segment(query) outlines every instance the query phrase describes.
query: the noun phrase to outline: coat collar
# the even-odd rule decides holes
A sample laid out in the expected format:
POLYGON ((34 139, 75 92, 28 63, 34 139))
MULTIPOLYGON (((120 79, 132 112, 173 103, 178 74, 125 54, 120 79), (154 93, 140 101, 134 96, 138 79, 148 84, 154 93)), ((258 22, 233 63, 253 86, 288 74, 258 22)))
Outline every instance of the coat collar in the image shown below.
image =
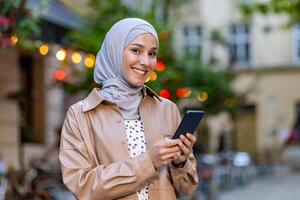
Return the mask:
MULTIPOLYGON (((97 106, 105 101, 106 102, 100 94, 100 88, 94 88, 90 93, 83 101, 83 112, 86 112, 91 110, 97 107, 97 106)), ((143 94, 144 94, 144 98, 147 96, 149 96, 154 99, 155 98, 161 101, 161 99, 158 94, 156 94, 153 90, 146 86, 144 86, 142 90, 143 94)))

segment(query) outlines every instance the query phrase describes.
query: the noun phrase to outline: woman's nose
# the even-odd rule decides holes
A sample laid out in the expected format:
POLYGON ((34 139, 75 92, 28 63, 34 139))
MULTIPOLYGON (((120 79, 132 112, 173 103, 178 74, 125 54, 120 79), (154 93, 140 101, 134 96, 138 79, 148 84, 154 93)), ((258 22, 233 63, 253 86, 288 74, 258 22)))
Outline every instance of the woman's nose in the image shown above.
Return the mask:
POLYGON ((149 66, 150 62, 149 56, 147 55, 141 55, 140 60, 140 64, 145 66, 149 66))

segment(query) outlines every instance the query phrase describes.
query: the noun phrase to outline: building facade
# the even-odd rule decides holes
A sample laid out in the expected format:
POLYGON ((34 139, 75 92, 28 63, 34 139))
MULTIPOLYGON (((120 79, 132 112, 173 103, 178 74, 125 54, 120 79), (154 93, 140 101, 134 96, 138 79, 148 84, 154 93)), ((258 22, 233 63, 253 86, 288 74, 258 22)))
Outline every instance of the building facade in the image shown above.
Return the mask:
MULTIPOLYGON (((27 51, 18 49, 14 47, 0 49, 0 65, 2 70, 0 74, 0 109, 2 114, 0 118, 0 128, 1 132, 0 139, 0 156, 8 166, 18 169, 22 167, 27 167, 33 159, 44 157, 55 146, 56 154, 58 151, 58 135, 65 114, 66 104, 64 90, 59 86, 55 80, 55 73, 58 68, 64 66, 63 62, 59 61, 56 57, 57 52, 65 45, 64 36, 71 29, 79 28, 82 23, 79 18, 61 3, 58 1, 51 1, 46 9, 39 13, 41 20, 41 32, 40 41, 36 41, 37 49, 33 51, 27 51), (44 48, 41 53, 41 47, 44 48)), ((40 7, 41 1, 31 0, 27 2, 27 6, 32 12, 39 11, 40 7)), ((58 160, 58 155, 54 158, 58 160)))
MULTIPOLYGON (((256 154, 272 149, 281 148, 296 120, 297 112, 299 112, 300 94, 300 69, 299 65, 300 51, 300 27, 296 26, 285 29, 279 27, 287 22, 287 17, 270 15, 266 16, 255 14, 251 19, 245 20, 239 10, 238 3, 243 1, 221 0, 192 0, 184 4, 178 9, 172 10, 170 18, 174 20, 175 28, 175 47, 178 56, 182 56, 186 53, 197 55, 203 62, 209 62, 212 58, 217 61, 215 65, 224 70, 233 70, 236 75, 232 85, 242 98, 240 108, 235 117, 231 137, 231 148, 238 151, 246 151, 256 154)), ((215 142, 216 135, 221 134, 216 131, 211 137, 211 143, 215 142)), ((212 146, 211 151, 217 151, 212 146)))

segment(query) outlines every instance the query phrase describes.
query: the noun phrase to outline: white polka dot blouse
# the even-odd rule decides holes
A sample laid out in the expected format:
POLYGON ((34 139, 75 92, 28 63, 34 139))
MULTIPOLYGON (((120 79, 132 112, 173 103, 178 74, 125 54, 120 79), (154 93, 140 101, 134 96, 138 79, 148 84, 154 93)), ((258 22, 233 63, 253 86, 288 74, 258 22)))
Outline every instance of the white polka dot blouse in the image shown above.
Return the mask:
MULTIPOLYGON (((146 143, 144 131, 143 124, 141 120, 124 120, 125 127, 127 139, 128 147, 129 155, 130 153, 130 158, 133 158, 137 156, 146 152, 146 143)), ((148 185, 137 192, 138 198, 138 200, 149 200, 149 196, 148 191, 149 190, 148 185)))

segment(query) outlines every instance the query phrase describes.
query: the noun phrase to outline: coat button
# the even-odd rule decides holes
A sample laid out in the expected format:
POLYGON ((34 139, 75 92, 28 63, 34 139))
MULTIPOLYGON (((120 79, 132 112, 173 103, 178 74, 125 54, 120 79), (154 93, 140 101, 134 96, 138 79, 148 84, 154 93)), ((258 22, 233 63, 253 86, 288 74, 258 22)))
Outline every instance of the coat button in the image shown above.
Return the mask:
POLYGON ((117 120, 117 123, 121 123, 121 120, 117 120))
POLYGON ((127 143, 125 141, 121 141, 122 146, 123 145, 127 143))

